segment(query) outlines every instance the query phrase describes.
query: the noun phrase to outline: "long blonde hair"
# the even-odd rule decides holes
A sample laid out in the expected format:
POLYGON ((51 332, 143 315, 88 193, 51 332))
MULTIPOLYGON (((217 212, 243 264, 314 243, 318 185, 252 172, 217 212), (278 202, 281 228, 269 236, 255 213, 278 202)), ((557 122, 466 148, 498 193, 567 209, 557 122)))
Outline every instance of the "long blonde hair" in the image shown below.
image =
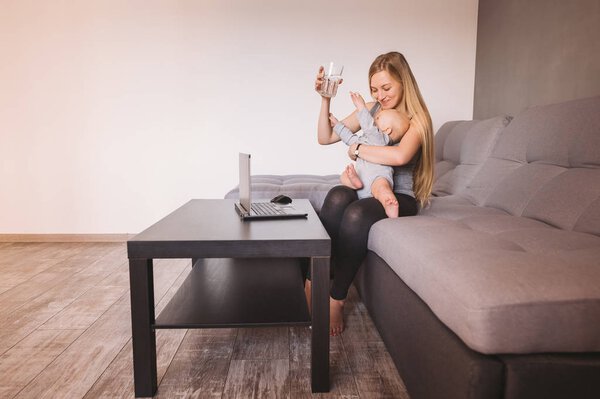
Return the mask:
POLYGON ((411 118, 411 125, 415 125, 421 138, 421 150, 413 174, 413 190, 416 198, 422 207, 427 204, 432 190, 434 161, 434 143, 431 117, 419 89, 413 74, 404 56, 396 51, 378 56, 373 62, 369 70, 369 85, 374 74, 382 71, 386 71, 403 86, 403 95, 396 109, 406 113, 411 118))

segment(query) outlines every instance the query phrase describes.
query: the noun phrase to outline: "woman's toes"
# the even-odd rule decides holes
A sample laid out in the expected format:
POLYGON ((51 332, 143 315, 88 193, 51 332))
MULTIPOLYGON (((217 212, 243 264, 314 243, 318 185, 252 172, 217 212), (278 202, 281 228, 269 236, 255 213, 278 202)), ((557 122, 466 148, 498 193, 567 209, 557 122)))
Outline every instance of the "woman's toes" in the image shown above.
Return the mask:
POLYGON ((330 298, 330 335, 335 336, 341 334, 344 328, 343 319, 343 312, 344 302, 330 298))

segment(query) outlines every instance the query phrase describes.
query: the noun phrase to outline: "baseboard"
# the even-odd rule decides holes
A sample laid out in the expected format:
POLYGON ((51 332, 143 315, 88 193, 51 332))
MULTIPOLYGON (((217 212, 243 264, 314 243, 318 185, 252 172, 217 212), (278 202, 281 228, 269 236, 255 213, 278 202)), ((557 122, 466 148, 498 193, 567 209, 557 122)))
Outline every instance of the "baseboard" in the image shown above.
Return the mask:
POLYGON ((81 242, 124 242, 135 236, 133 234, 0 234, 0 242, 81 242))

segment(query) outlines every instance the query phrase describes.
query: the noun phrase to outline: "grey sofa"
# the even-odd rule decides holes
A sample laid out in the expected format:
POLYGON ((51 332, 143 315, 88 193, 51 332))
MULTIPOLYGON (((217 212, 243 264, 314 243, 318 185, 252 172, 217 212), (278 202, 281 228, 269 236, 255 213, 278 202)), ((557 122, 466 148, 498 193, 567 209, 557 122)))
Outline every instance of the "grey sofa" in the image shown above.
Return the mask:
MULTIPOLYGON (((531 108, 514 117, 502 116, 482 121, 455 121, 444 124, 436 134, 436 177, 431 204, 414 217, 381 220, 370 231, 367 257, 360 270, 355 283, 413 399, 430 398, 600 398, 600 96, 553 105, 531 108)), ((253 189, 258 197, 269 198, 283 192, 295 198, 309 198, 318 211, 327 191, 337 183, 337 176, 254 176, 253 189)), ((227 197, 237 196, 234 189, 227 197)))

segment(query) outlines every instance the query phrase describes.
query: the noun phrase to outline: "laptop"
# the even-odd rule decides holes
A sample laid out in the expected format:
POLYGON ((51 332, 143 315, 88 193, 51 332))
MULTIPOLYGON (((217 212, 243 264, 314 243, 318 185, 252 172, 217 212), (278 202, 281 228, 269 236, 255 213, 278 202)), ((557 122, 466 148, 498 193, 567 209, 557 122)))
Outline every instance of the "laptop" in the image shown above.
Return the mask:
POLYGON ((240 202, 235 204, 235 208, 242 220, 286 219, 293 218, 307 218, 307 213, 296 209, 290 204, 285 205, 268 202, 251 203, 250 162, 250 154, 239 153, 239 194, 240 202))

